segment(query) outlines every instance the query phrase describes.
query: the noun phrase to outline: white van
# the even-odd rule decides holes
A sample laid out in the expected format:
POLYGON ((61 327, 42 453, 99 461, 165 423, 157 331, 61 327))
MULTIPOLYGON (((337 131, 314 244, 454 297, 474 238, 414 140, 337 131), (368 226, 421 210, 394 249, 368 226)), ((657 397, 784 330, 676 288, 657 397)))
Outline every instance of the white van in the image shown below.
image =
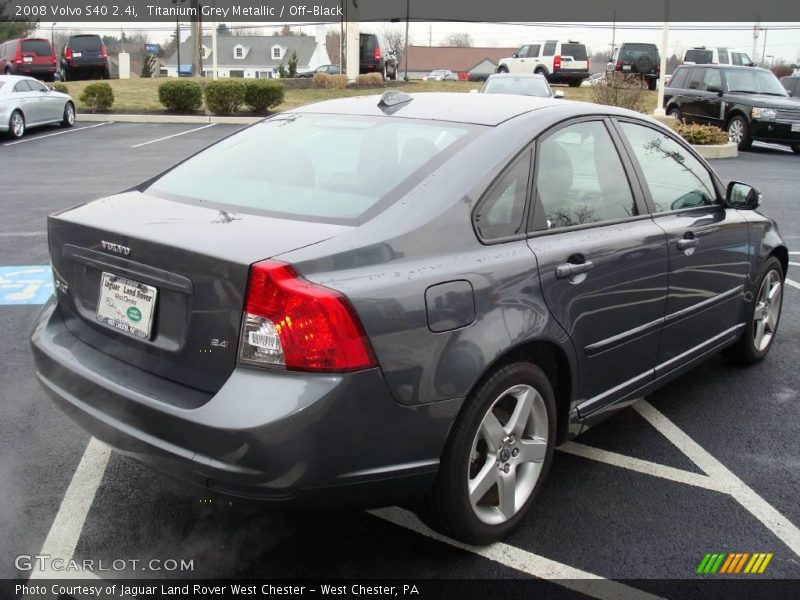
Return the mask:
POLYGON ((743 52, 733 51, 727 48, 723 47, 708 48, 704 46, 690 48, 686 51, 683 58, 682 63, 695 64, 721 64, 743 66, 756 66, 749 55, 743 52))

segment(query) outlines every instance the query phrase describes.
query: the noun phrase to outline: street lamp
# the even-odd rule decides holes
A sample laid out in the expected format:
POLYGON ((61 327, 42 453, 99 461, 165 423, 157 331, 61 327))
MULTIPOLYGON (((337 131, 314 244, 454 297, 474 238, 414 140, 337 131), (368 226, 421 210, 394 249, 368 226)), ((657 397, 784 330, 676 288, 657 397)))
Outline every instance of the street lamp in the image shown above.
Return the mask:
MULTIPOLYGON (((176 13, 176 38, 177 60, 177 66, 176 71, 177 77, 180 77, 180 68, 181 64, 180 59, 180 45, 181 41, 180 36, 180 32, 179 9, 176 13)), ((177 9, 185 0, 172 0, 172 4, 175 4, 177 9)))

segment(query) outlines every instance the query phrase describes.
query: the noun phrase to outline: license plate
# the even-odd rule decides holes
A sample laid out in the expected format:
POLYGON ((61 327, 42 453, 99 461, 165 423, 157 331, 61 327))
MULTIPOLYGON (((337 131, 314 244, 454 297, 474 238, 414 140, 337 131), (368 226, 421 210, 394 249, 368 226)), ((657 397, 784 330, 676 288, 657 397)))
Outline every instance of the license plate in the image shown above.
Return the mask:
POLYGON ((73 57, 78 58, 80 58, 82 55, 82 53, 80 52, 73 52, 73 57))
POLYGON ((630 65, 623 65, 623 69, 624 71, 628 71, 632 69, 632 66, 630 65))
POLYGON ((157 288, 110 273, 102 272, 97 312, 97 320, 118 330, 141 339, 149 339, 150 335, 157 294, 157 288))
POLYGON ((31 63, 33 60, 33 58, 28 56, 26 56, 22 58, 25 63, 31 63))
POLYGON ((800 123, 794 123, 793 125, 792 123, 791 130, 793 132, 800 132, 800 123))

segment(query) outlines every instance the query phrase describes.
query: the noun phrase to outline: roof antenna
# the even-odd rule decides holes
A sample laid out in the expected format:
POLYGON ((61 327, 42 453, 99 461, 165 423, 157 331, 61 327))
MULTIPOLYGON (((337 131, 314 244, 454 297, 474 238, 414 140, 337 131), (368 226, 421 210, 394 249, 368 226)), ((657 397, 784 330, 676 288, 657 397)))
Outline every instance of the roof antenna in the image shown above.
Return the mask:
POLYGON ((380 107, 384 107, 391 108, 413 100, 413 96, 404 92, 396 90, 387 90, 382 95, 378 105, 380 107))

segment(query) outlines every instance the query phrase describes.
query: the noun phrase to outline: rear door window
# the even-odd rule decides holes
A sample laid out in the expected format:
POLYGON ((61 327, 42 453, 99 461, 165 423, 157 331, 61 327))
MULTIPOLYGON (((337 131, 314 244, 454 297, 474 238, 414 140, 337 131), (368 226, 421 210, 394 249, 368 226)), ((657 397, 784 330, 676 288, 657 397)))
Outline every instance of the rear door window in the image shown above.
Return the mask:
POLYGON ((704 86, 705 68, 695 68, 691 70, 691 73, 688 79, 688 84, 687 88, 691 90, 704 90, 704 86))
POLYGON ((50 57, 52 52, 50 43, 45 40, 31 39, 33 40, 22 40, 21 47, 23 54, 27 53, 31 53, 37 56, 44 57, 50 57))
POLYGON ((721 48, 722 49, 718 49, 718 53, 719 63, 722 64, 730 64, 729 53, 727 49, 721 48))
POLYGON ((541 44, 534 44, 536 45, 531 45, 529 50, 528 52, 528 56, 534 58, 539 56, 541 48, 541 44))
POLYGON ((13 89, 14 93, 22 93, 30 91, 31 89, 27 80, 21 80, 16 83, 13 89))
POLYGON ((75 36, 70 39, 70 47, 73 51, 84 52, 99 52, 102 47, 102 40, 97 36, 93 36, 75 36))
POLYGON ((545 56, 554 56, 557 44, 557 40, 552 40, 545 42, 543 54, 545 56))
POLYGON ((566 43, 562 45, 561 54, 565 56, 569 56, 578 61, 583 61, 587 60, 587 54, 585 46, 582 44, 570 43, 566 43))
POLYGON ((706 68, 704 76, 702 89, 707 91, 710 86, 720 88, 722 87, 721 74, 720 70, 711 68, 706 68))
POLYGON ((681 88, 685 87, 688 69, 677 69, 670 80, 668 87, 675 88, 681 88))

